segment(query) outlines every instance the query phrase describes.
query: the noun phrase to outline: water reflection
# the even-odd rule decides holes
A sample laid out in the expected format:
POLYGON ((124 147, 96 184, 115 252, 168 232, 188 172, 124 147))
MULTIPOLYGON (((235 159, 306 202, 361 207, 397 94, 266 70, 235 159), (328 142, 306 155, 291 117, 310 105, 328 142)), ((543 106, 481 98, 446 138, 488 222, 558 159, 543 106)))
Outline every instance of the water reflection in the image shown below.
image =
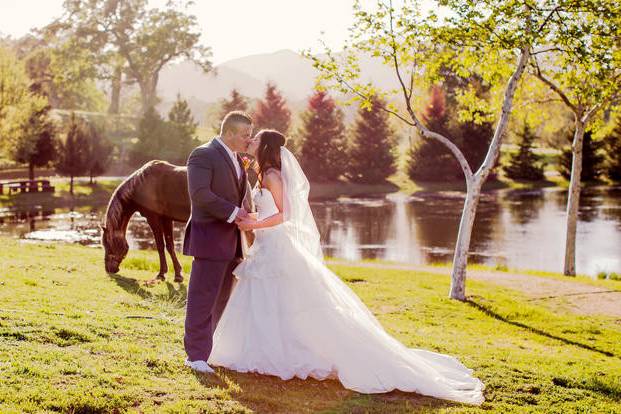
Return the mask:
MULTIPOLYGON (((321 234, 325 253, 331 256, 347 259, 375 258, 419 264, 451 260, 463 202, 463 195, 456 193, 442 194, 420 193, 415 196, 395 194, 380 198, 348 199, 312 203, 312 208, 321 234)), ((493 265, 502 264, 512 267, 558 271, 562 268, 565 231, 565 214, 566 190, 553 189, 501 191, 485 193, 481 199, 472 237, 470 261, 493 265)), ((594 274, 600 271, 621 271, 621 187, 594 187, 583 190, 579 218, 577 267, 579 272, 594 274)), ((98 245, 100 236, 99 224, 105 205, 61 208, 38 205, 24 208, 12 206, 0 207, 0 234, 31 240, 61 240, 90 245, 98 245)), ((136 214, 128 226, 128 241, 132 249, 154 248, 152 233, 144 218, 136 214)), ((174 229, 176 244, 180 249, 184 228, 184 223, 176 223, 174 229)))

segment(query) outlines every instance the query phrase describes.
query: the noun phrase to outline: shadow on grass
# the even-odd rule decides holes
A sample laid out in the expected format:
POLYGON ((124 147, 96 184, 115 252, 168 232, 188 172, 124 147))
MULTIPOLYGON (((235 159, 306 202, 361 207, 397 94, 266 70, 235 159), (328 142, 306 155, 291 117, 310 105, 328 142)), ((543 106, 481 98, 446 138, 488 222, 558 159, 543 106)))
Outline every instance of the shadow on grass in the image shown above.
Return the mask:
POLYGON ((437 399, 416 394, 397 391, 381 394, 361 394, 344 388, 339 381, 330 379, 321 381, 309 378, 305 380, 294 378, 286 381, 274 376, 251 373, 242 373, 218 367, 216 375, 206 375, 195 373, 198 380, 205 387, 223 387, 229 390, 232 397, 247 408, 259 413, 323 412, 330 413, 407 413, 417 410, 434 411, 460 405, 452 402, 437 399))
POLYGON ((154 292, 152 287, 146 288, 142 284, 143 281, 117 274, 109 274, 109 277, 115 281, 119 287, 131 294, 140 296, 143 299, 148 299, 163 302, 170 302, 179 304, 180 307, 185 304, 187 297, 187 286, 184 284, 179 284, 176 286, 169 282, 160 282, 165 284, 167 289, 166 293, 154 292))
POLYGON ((580 381, 564 377, 554 377, 552 380, 553 384, 565 388, 575 388, 594 392, 619 402, 621 399, 621 382, 614 383, 614 379, 611 383, 606 382, 599 378, 595 377, 582 378, 580 381))
POLYGON ((471 297, 464 302, 471 306, 489 316, 495 319, 523 329, 535 334, 548 338, 560 341, 566 344, 575 346, 610 357, 620 357, 611 352, 599 349, 590 345, 579 342, 566 338, 549 333, 538 328, 533 327, 521 322, 511 320, 499 314, 483 303, 477 302, 474 297, 471 297))

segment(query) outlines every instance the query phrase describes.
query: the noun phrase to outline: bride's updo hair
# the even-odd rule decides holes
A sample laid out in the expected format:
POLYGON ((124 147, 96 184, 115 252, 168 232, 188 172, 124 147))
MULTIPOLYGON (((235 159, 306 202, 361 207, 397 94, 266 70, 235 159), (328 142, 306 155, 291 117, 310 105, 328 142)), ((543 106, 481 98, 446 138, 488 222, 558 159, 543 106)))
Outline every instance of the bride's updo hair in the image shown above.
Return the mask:
POLYGON ((259 183, 262 187, 262 180, 265 174, 271 167, 280 171, 281 167, 281 162, 280 151, 281 147, 285 145, 286 139, 284 135, 278 131, 270 129, 263 129, 258 133, 259 141, 259 145, 257 151, 257 164, 259 183))

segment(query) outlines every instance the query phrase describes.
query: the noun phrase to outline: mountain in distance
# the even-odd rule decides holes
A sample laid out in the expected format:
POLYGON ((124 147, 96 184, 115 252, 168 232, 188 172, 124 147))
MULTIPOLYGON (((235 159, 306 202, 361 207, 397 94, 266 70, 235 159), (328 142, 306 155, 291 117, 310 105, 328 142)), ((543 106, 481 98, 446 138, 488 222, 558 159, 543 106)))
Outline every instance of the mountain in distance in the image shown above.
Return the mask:
MULTIPOLYGON (((281 50, 273 53, 253 55, 231 60, 218 65, 210 73, 204 73, 201 68, 189 61, 168 65, 161 72, 158 88, 158 92, 163 101, 159 108, 170 106, 166 103, 174 100, 178 93, 184 98, 193 102, 192 109, 195 118, 201 121, 208 106, 230 95, 230 91, 235 88, 244 95, 252 99, 262 99, 267 81, 275 83, 289 103, 292 110, 304 109, 304 103, 312 93, 318 73, 314 68, 311 60, 291 50, 281 50), (205 106, 202 110, 201 103, 205 106)), ((363 56, 360 60, 361 71, 365 81, 372 81, 383 90, 397 88, 397 81, 391 68, 382 64, 379 60, 363 56)))

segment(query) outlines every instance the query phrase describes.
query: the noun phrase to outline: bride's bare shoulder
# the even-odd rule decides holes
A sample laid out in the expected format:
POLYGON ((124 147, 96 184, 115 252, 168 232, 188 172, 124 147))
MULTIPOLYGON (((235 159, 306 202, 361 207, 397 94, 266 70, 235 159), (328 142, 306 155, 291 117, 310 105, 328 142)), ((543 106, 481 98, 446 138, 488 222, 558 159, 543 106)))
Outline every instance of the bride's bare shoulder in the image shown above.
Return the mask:
POLYGON ((280 170, 278 170, 274 168, 269 168, 264 174, 263 180, 265 184, 282 183, 282 178, 280 170))
POLYGON ((265 172, 263 179, 263 186, 269 190, 273 194, 277 195, 281 193, 283 187, 283 183, 280 171, 275 169, 270 169, 265 172))

